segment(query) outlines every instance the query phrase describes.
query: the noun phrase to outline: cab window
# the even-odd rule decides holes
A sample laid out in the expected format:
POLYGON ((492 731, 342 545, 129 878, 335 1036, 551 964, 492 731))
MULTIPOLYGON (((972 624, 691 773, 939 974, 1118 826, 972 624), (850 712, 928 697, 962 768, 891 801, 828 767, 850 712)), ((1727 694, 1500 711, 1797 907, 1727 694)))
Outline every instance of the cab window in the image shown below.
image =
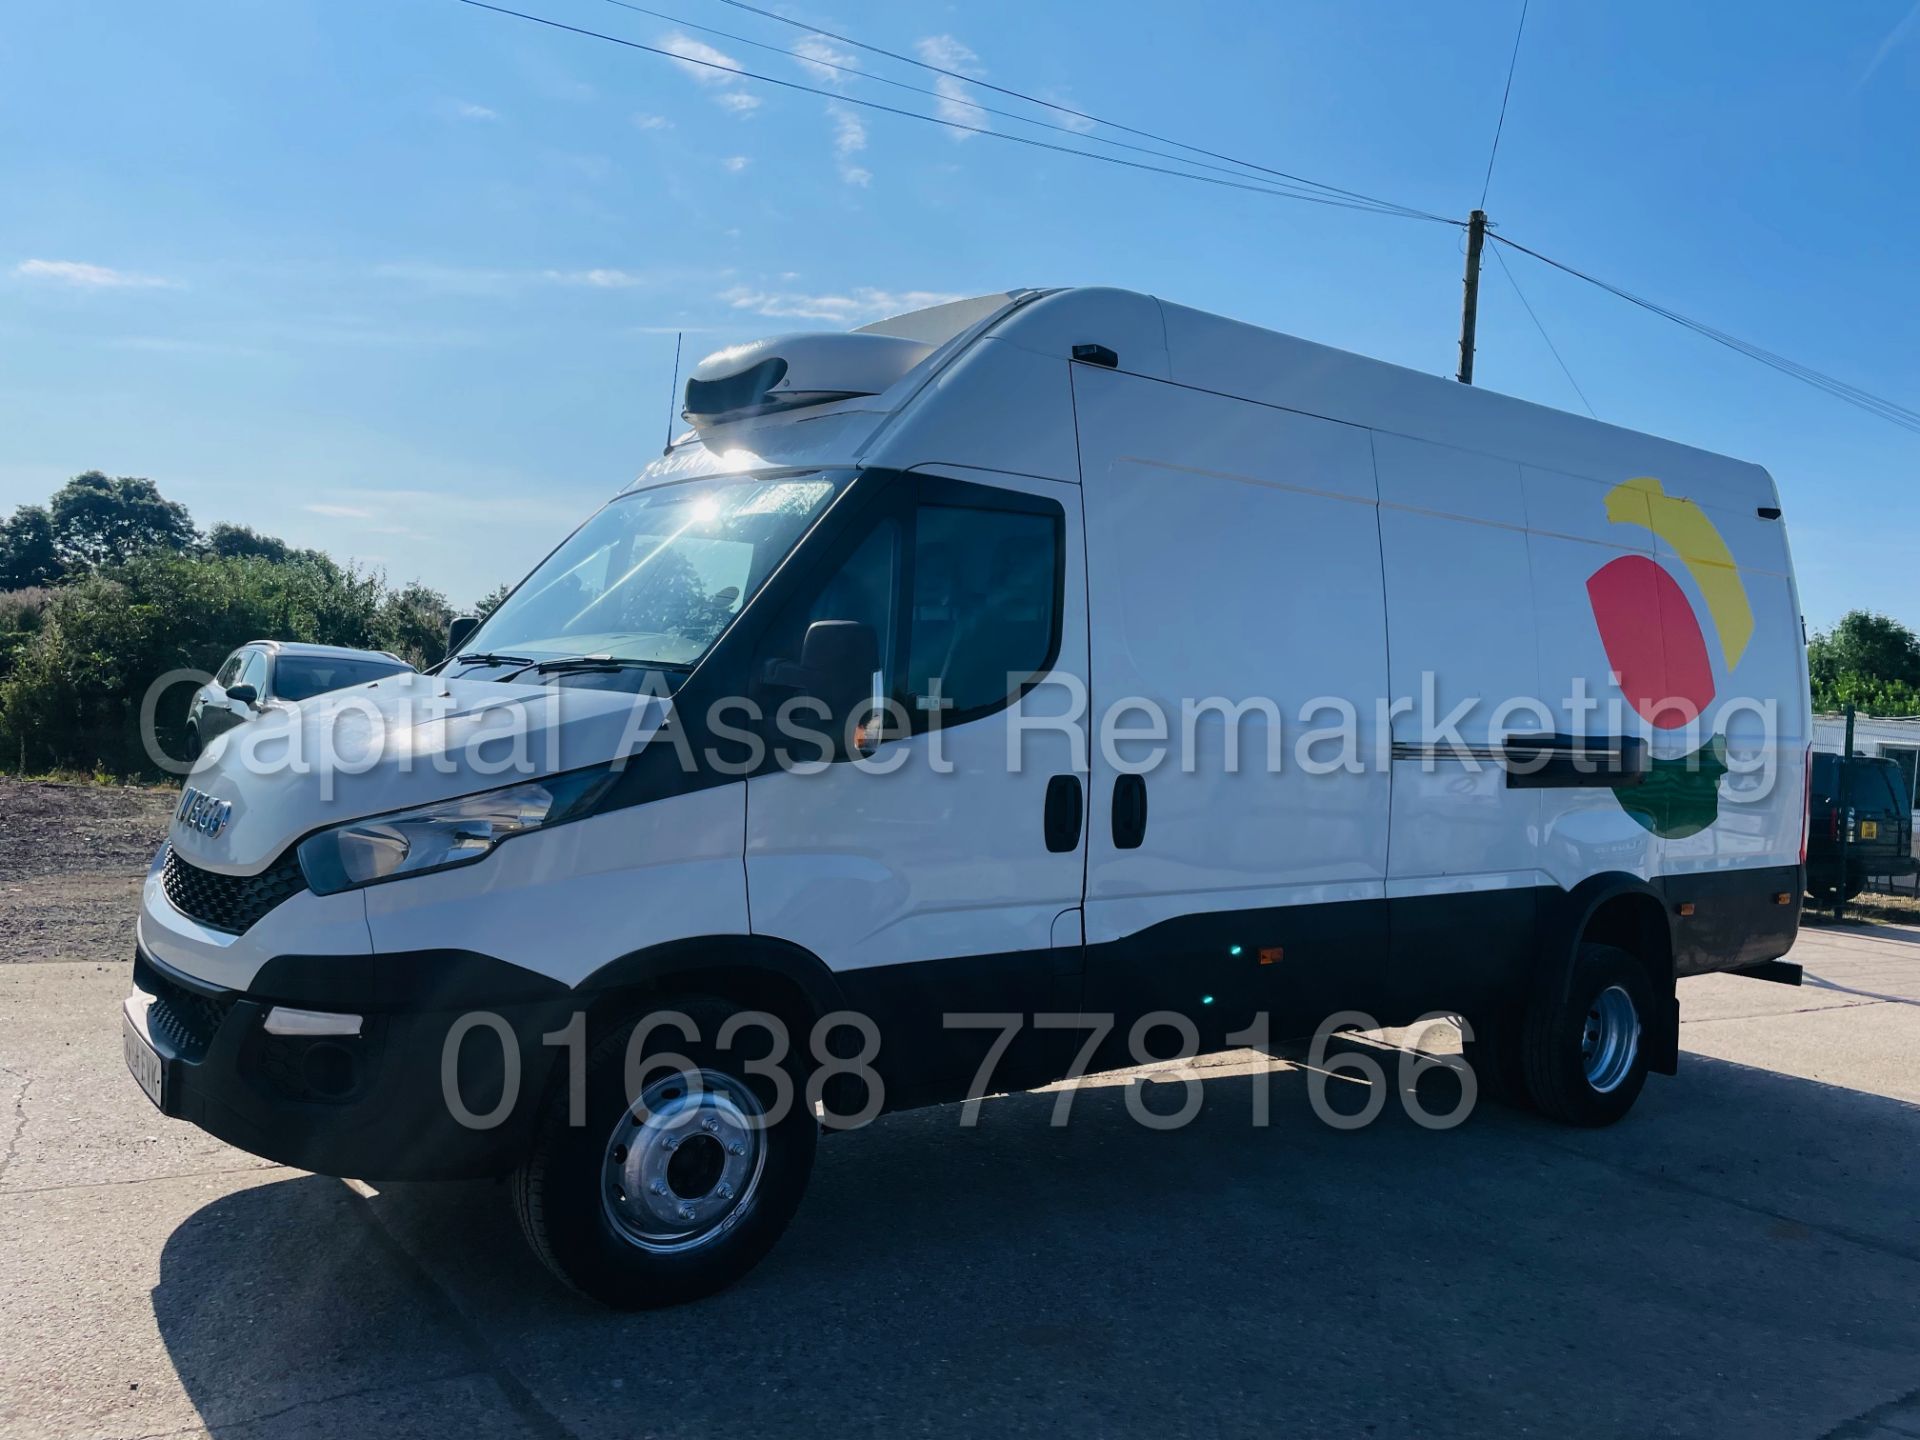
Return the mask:
POLYGON ((267 658, 263 652, 253 651, 247 653, 239 674, 239 679, 234 683, 254 686, 259 699, 266 696, 267 658))
POLYGON ((791 606, 770 631, 763 645, 763 653, 797 660, 809 624, 823 620, 863 622, 874 630, 882 666, 875 693, 892 694, 897 640, 896 621, 900 569, 901 525, 889 516, 874 525, 806 604, 791 606))
POLYGON ((924 711, 937 703, 946 711, 946 721, 985 713, 1006 704, 1050 666, 1056 649, 1059 618, 1060 522, 1056 514, 925 504, 917 512, 913 552, 911 618, 906 677, 910 705, 924 711))

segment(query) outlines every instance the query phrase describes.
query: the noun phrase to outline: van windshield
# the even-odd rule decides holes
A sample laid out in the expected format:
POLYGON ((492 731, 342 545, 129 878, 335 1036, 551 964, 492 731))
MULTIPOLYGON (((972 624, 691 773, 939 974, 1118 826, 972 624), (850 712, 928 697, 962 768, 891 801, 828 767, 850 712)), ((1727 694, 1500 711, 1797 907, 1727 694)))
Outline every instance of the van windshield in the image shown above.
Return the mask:
POLYGON ((673 668, 691 665, 702 656, 850 477, 816 473, 776 478, 712 478, 668 484, 619 496, 588 520, 515 590, 462 647, 462 655, 497 657, 504 664, 586 654, 673 668))

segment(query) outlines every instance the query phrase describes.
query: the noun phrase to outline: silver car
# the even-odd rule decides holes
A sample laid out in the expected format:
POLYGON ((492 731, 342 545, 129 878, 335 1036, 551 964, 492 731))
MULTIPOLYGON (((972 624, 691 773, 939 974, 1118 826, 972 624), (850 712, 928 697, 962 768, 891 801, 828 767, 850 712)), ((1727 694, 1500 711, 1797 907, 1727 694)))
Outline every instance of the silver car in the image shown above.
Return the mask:
POLYGON ((189 757, 196 757, 216 736, 276 706, 294 703, 321 694, 413 669, 408 663, 389 652, 259 639, 239 648, 228 657, 212 681, 196 690, 189 709, 185 736, 189 757))

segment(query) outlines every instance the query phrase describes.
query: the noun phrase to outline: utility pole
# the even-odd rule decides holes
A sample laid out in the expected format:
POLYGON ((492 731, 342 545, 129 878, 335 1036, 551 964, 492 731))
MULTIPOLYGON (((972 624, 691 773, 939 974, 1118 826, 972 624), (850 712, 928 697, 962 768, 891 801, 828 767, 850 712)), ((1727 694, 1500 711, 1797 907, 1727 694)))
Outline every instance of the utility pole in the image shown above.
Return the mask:
POLYGON ((1467 243, 1460 345, 1460 363, 1457 378, 1460 383, 1472 385, 1477 317, 1477 302, 1482 255, 1487 219, 1485 210, 1475 209, 1470 214, 1467 243))
POLYGON ((1836 924, 1844 919, 1849 869, 1850 849, 1855 827, 1855 810, 1853 802, 1851 762, 1855 735, 1855 707, 1851 703, 1846 706, 1843 751, 1838 769, 1839 781, 1837 788, 1836 801, 1842 823, 1838 885, 1835 893, 1833 918, 1836 924))

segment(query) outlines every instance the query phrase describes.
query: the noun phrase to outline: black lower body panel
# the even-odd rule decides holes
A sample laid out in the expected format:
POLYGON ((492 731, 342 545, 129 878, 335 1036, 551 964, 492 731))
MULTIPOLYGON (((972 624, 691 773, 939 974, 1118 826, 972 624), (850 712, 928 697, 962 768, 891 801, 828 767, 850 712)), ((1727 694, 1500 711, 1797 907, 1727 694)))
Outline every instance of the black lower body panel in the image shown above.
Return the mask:
POLYGON ((475 957, 464 986, 443 977, 442 992, 427 1009, 378 1010, 373 995, 352 993, 280 995, 215 989, 139 955, 134 962, 134 987, 154 999, 146 1008, 147 1033, 164 1066, 165 1110, 254 1155, 316 1173, 380 1180, 480 1177, 508 1172, 524 1157, 551 1067, 565 1050, 542 1044, 541 1035, 566 1025, 568 1002, 564 989, 543 999, 528 999, 523 970, 506 986, 485 982, 517 968, 475 957), (300 1008, 362 1015, 361 1034, 350 1036, 268 1035, 264 1021, 275 1003, 291 1003, 300 1008), (443 1074, 453 1026, 477 1011, 498 1017, 511 1039, 493 1021, 467 1025, 443 1074))

